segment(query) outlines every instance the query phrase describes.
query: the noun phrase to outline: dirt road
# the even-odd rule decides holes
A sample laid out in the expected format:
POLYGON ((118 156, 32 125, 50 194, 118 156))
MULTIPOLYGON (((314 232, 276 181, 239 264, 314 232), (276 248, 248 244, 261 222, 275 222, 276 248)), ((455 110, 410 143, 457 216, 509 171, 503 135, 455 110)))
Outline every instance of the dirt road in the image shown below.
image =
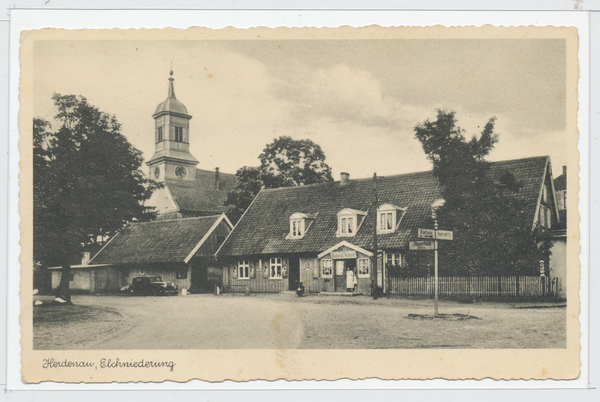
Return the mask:
POLYGON ((564 348, 566 340, 566 309, 553 303, 534 306, 525 304, 487 303, 481 302, 468 304, 446 301, 440 302, 440 313, 461 314, 476 317, 471 319, 435 320, 409 316, 432 313, 432 301, 362 297, 348 298, 311 296, 298 298, 293 295, 247 295, 192 295, 177 297, 74 296, 73 301, 77 306, 101 308, 119 312, 123 319, 107 321, 99 315, 96 332, 90 320, 85 321, 85 334, 77 328, 83 329, 81 322, 72 321, 34 324, 34 335, 46 334, 44 339, 61 340, 53 345, 37 343, 39 349, 84 349, 107 350, 132 349, 297 349, 434 348, 564 348), (95 333, 99 334, 97 339, 89 336, 95 333), (111 330, 105 330, 107 325, 113 326, 111 330))

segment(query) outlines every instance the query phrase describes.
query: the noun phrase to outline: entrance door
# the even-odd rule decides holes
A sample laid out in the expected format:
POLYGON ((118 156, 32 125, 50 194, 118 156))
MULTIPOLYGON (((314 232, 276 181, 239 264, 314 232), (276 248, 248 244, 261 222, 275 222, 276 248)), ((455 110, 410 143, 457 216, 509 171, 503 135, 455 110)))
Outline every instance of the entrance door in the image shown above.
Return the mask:
POLYGON ((346 277, 345 273, 346 273, 345 260, 335 260, 334 275, 335 292, 346 292, 346 277))
POLYGON ((298 257, 293 257, 289 259, 288 290, 296 290, 297 285, 300 280, 300 266, 298 257))

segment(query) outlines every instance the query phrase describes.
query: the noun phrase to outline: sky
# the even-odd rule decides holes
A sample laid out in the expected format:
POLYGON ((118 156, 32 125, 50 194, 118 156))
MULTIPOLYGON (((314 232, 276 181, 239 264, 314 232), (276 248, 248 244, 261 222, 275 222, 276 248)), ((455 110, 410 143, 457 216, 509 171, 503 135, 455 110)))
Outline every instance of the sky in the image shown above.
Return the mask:
POLYGON ((414 133, 414 127, 428 119, 435 119, 437 109, 455 111, 460 126, 468 138, 479 134, 489 119, 495 117, 500 140, 487 159, 492 161, 550 154, 555 178, 566 163, 566 74, 565 41, 561 39, 390 39, 385 40, 283 40, 120 41, 37 41, 34 48, 34 115, 51 121, 56 112, 51 98, 53 93, 81 95, 100 110, 114 115, 122 125, 122 132, 148 161, 154 152, 154 110, 167 96, 169 71, 172 65, 176 97, 193 117, 190 123, 190 151, 199 161, 199 168, 210 170, 219 167, 222 172, 233 173, 242 166, 259 166, 258 157, 267 144, 284 135, 299 139, 308 138, 321 146, 336 181, 342 171, 356 178, 391 175, 432 169, 414 133))

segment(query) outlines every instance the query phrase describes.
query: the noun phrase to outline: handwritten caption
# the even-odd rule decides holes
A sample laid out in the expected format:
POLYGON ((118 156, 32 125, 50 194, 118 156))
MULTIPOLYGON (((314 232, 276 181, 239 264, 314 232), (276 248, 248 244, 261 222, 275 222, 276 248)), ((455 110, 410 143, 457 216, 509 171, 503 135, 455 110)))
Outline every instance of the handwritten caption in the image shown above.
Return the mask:
POLYGON ((117 358, 115 360, 103 358, 98 361, 72 361, 67 359, 61 360, 57 360, 53 358, 43 358, 42 368, 47 369, 70 368, 93 368, 98 369, 133 368, 141 368, 145 369, 158 368, 168 368, 172 372, 174 369, 175 363, 172 361, 154 361, 142 359, 141 360, 133 359, 128 361, 117 358))

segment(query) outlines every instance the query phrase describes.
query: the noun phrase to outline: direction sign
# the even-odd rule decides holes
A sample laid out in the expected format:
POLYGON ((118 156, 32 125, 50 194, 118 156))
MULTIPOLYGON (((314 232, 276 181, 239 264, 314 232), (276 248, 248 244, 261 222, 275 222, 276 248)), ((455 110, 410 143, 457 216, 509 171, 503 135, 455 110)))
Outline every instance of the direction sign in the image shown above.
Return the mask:
POLYGON ((449 240, 453 240, 453 231, 442 230, 426 229, 418 228, 418 237, 424 239, 428 239, 449 240))
POLYGON ((422 240, 420 241, 410 241, 409 244, 409 249, 412 250, 435 250, 434 246, 435 242, 430 240, 422 240))
POLYGON ((419 228, 418 231, 418 237, 420 238, 431 239, 435 239, 435 230, 431 229, 425 229, 419 228))
POLYGON ((442 230, 438 230, 436 234, 436 238, 439 240, 453 240, 453 231, 442 230))

